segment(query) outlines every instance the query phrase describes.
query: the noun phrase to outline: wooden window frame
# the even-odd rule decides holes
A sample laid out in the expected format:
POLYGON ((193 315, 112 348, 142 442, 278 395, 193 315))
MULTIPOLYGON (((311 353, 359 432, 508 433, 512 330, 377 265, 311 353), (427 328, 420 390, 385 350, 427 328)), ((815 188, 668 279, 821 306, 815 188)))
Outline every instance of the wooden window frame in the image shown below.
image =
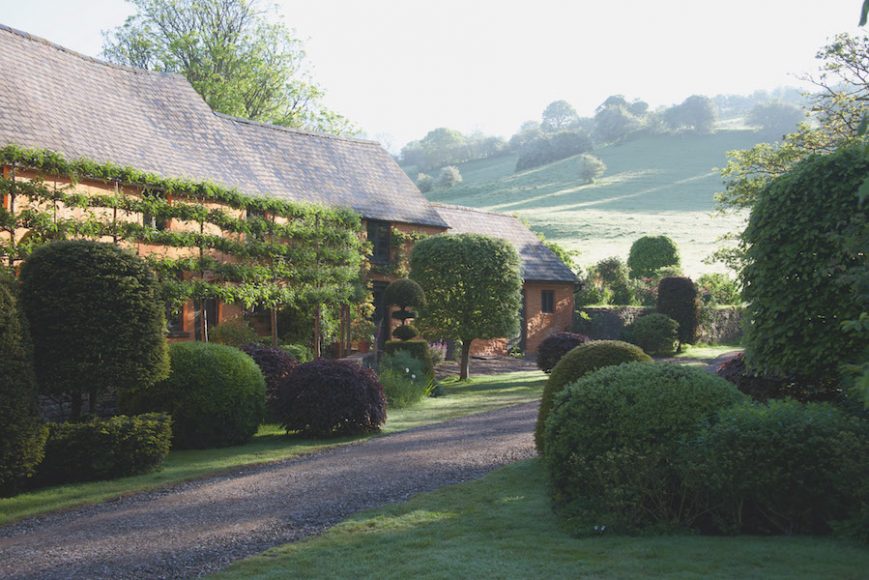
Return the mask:
POLYGON ((550 289, 542 289, 541 292, 541 312, 545 314, 554 314, 556 309, 555 296, 555 291, 550 289))

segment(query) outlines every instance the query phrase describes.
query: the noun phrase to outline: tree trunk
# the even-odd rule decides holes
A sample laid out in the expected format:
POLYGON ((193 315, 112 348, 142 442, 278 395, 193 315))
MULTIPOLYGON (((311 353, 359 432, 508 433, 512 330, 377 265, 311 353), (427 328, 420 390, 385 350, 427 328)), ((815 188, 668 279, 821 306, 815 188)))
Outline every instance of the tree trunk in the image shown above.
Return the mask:
POLYGON ((80 418, 83 404, 82 395, 79 391, 75 391, 70 394, 71 396, 70 415, 70 419, 75 420, 80 418))
POLYGON ((320 305, 316 305, 314 316, 313 339, 313 356, 316 361, 322 357, 321 349, 321 312, 320 305))
POLYGON ((469 370, 470 352, 472 340, 463 340, 461 353, 460 370, 460 380, 468 380, 469 376, 469 370))
POLYGON ((278 338, 277 317, 277 307, 272 307, 270 311, 271 337, 272 348, 277 348, 279 344, 278 338))

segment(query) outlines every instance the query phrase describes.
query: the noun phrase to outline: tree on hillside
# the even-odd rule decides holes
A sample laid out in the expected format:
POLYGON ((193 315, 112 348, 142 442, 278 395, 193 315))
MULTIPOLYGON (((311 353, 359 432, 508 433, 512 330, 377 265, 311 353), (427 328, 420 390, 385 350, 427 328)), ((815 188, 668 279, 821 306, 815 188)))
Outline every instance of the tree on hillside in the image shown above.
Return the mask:
POLYGON ((642 127, 642 121, 634 115, 623 105, 611 105, 601 109, 596 113, 594 118, 595 122, 594 134, 597 141, 603 143, 618 143, 624 141, 633 133, 638 132, 642 127))
POLYGON ((612 107, 622 107, 626 109, 629 109, 629 104, 623 95, 611 95, 602 103, 596 108, 596 113, 612 107))
POLYGON ((564 100, 559 100, 551 103, 546 107, 542 114, 542 121, 541 126, 545 131, 552 132, 560 131, 571 127, 578 119, 578 115, 574 107, 564 100))
POLYGON ((438 176, 437 181, 438 187, 447 188, 451 187, 464 181, 458 168, 454 166, 447 166, 442 168, 438 176))
POLYGON ((793 105, 779 102, 768 102, 755 105, 749 113, 747 120, 749 124, 759 127, 763 133, 777 139, 796 130, 805 115, 801 109, 793 105))
POLYGON ((351 133, 355 131, 347 119, 328 109, 322 103, 323 92, 305 73, 302 44, 283 23, 274 22, 275 12, 263 8, 263 0, 129 0, 137 10, 121 26, 104 34, 103 55, 112 62, 149 70, 181 73, 214 111, 253 120, 338 134, 351 133))
POLYGON ((674 106, 666 110, 663 115, 665 123, 673 130, 688 129, 698 133, 712 133, 717 116, 714 103, 709 97, 698 95, 692 95, 679 105, 674 106))
POLYGON ((514 336, 518 329, 522 282, 519 257, 514 248, 507 241, 472 234, 434 236, 420 241, 416 244, 410 258, 410 278, 418 282, 425 292, 428 305, 420 311, 419 325, 426 336, 462 340, 460 375, 461 380, 468 379, 471 342, 475 339, 487 339, 514 336))
POLYGON ((583 154, 580 158, 580 177, 585 180, 586 183, 593 183, 594 180, 602 176, 606 170, 606 166, 602 160, 595 156, 590 154, 583 154))

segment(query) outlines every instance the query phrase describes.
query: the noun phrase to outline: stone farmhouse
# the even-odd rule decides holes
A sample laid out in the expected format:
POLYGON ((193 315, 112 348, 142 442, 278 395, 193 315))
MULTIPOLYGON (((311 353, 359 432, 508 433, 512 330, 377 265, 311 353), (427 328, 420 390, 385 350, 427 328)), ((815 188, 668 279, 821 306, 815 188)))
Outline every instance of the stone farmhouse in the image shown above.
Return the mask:
MULTIPOLYGON (((239 119, 213 112, 182 75, 137 70, 110 64, 77 53, 22 32, 0 25, 0 148, 8 145, 56 152, 68 159, 83 159, 133 168, 164 177, 214 183, 250 195, 350 208, 362 216, 364 228, 373 247, 369 277, 375 297, 376 318, 386 320, 382 292, 400 269, 396 262, 406 258, 416 237, 447 232, 487 234, 503 238, 513 243, 522 258, 525 281, 522 339, 527 352, 535 352, 541 340, 550 333, 570 328, 573 312, 573 273, 525 227, 512 217, 452 206, 430 204, 385 149, 373 141, 317 134, 239 119)), ((243 314, 242 306, 212 301, 186 304, 180 316, 169 325, 174 338, 192 340, 200 338, 197 321, 204 316, 217 324, 243 314)), ((125 194, 140 195, 132 185, 83 180, 75 186, 86 195, 120 191, 125 194)), ((3 176, 24 179, 40 178, 66 186, 63 178, 41 175, 31 168, 3 166, 3 176)), ((506 352, 507 339, 474 346, 475 352, 506 352)), ((15 200, 1 191, 7 212, 26 206, 26 200, 15 200)), ((133 250, 141 255, 166 249, 138 243, 133 250)), ((161 228, 183 228, 185 224, 165 223, 161 228)), ((28 232, 18 231, 7 235, 22 237, 28 232)), ((133 219, 147 221, 150 217, 142 214, 133 219)))

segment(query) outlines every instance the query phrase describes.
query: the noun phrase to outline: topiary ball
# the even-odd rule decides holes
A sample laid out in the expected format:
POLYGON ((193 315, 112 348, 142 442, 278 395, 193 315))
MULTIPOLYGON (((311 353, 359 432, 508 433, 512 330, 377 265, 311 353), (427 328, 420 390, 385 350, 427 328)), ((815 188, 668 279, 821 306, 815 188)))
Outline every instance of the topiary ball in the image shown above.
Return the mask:
POLYGON ((263 346, 256 344, 249 344, 239 348, 250 356, 260 369, 265 379, 266 389, 266 421, 273 422, 278 421, 278 392, 280 384, 299 363, 297 359, 284 349, 263 346))
POLYGON ((552 369, 565 354, 574 348, 589 341, 589 337, 582 334, 567 332, 558 332, 549 336, 543 340, 538 348, 537 357, 537 364, 538 368, 548 374, 552 369))
POLYGON ((636 240, 631 246, 627 263, 631 278, 652 277, 662 269, 670 267, 678 267, 680 263, 679 251, 674 241, 666 236, 645 236, 636 240))
POLYGON ((658 313, 652 313, 636 319, 625 331, 625 337, 627 341, 640 347, 644 351, 650 355, 671 356, 676 352, 678 345, 678 333, 679 323, 666 315, 658 313))
POLYGON ((610 341, 591 341, 576 347, 563 356, 559 362, 555 365, 546 384, 542 395, 535 432, 535 441, 538 451, 541 455, 545 455, 545 442, 543 436, 546 420, 551 410, 555 396, 559 393, 569 384, 591 372, 604 367, 630 362, 652 362, 651 358, 635 345, 620 341, 608 340, 610 341))
POLYGON ((418 336, 418 330, 414 327, 410 325, 403 325, 396 328, 392 333, 395 338, 404 341, 410 340, 418 336))
POLYGON ((297 366, 282 383, 279 390, 279 413, 281 422, 288 432, 293 431, 316 437, 328 437, 377 432, 386 419, 386 401, 383 389, 374 371, 350 362, 320 359, 297 366))
POLYGON ((696 341, 700 315, 700 301, 699 294, 695 285, 689 277, 664 277, 659 283, 657 304, 656 311, 673 319, 678 323, 678 338, 681 343, 692 344, 696 341))
POLYGON ((730 383, 701 369, 670 364, 629 363, 600 369, 571 384, 556 397, 544 430, 545 458, 555 505, 560 515, 579 527, 574 530, 581 533, 591 523, 604 522, 616 531, 633 531, 652 525, 667 527, 690 524, 705 508, 698 497, 685 488, 675 461, 681 442, 697 433, 702 422, 721 410, 748 399, 730 383))
POLYGON ((212 343, 187 342, 171 344, 170 348, 171 366, 170 376, 154 386, 136 391, 122 399, 122 408, 136 414, 157 411, 169 412, 173 420, 173 448, 203 448, 222 447, 244 443, 255 434, 264 417, 265 409, 265 381, 262 373, 252 358, 236 348, 212 343))
POLYGON ((424 291, 418 283, 408 278, 403 278, 394 281, 387 286, 384 295, 384 300, 386 304, 398 306, 403 309, 410 307, 420 308, 426 304, 424 291))

